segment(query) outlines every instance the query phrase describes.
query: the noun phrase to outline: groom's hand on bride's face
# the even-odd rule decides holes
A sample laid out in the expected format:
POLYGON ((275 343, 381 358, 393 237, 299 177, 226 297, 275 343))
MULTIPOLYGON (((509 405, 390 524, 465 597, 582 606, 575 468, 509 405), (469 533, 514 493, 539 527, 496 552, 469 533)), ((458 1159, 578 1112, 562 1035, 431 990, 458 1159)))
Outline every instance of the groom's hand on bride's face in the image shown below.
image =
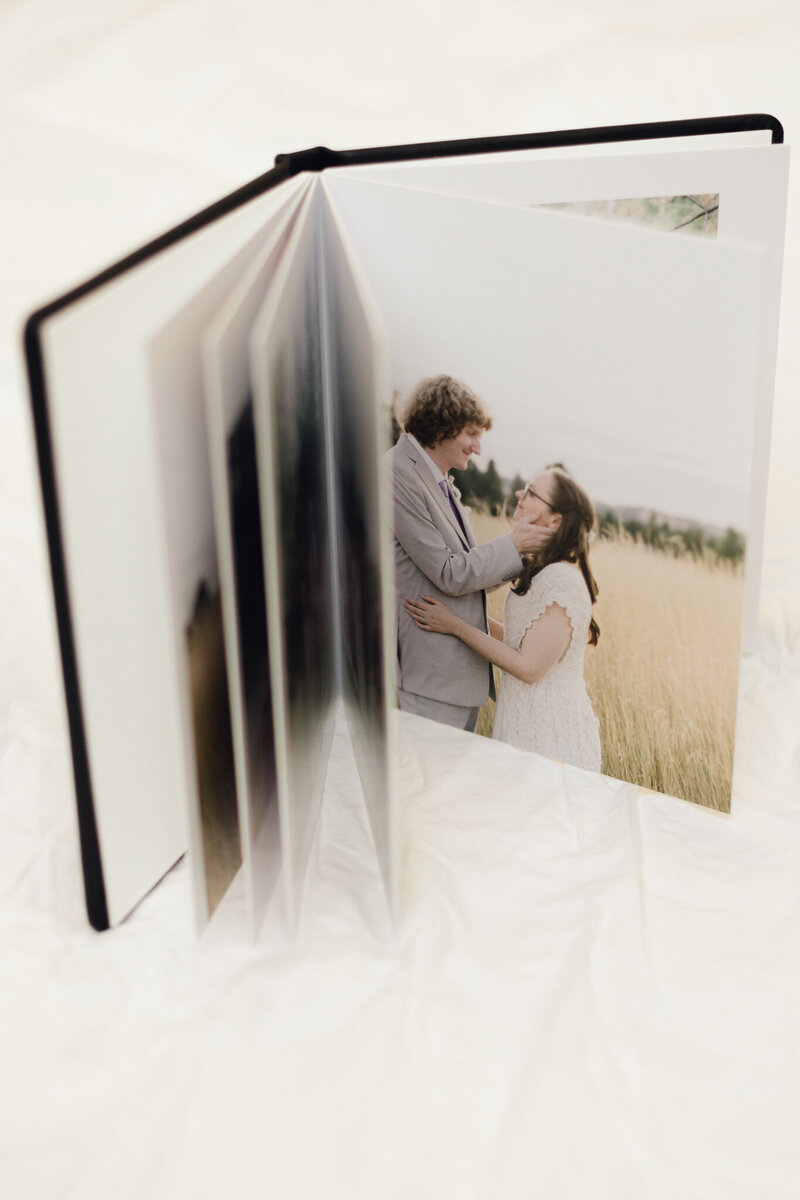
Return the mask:
POLYGON ((532 554, 542 549, 548 541, 552 534, 553 530, 534 523, 535 518, 523 518, 515 524, 511 532, 511 537, 515 547, 520 554, 532 554))

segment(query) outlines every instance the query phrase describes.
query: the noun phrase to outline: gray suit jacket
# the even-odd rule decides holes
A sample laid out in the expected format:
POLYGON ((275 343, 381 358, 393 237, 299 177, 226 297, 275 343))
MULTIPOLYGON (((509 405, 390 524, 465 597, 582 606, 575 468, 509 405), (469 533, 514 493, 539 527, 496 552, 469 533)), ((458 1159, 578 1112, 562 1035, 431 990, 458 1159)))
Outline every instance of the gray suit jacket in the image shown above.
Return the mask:
POLYGON ((394 500, 393 515, 395 578, 397 601, 397 684, 400 689, 430 698, 467 707, 482 705, 489 694, 495 695, 490 664, 454 636, 421 631, 402 607, 404 598, 434 595, 476 628, 487 631, 485 590, 517 577, 523 564, 509 534, 477 547, 466 510, 458 505, 466 531, 465 537, 445 497, 416 447, 404 434, 385 456, 385 468, 392 471, 394 500))

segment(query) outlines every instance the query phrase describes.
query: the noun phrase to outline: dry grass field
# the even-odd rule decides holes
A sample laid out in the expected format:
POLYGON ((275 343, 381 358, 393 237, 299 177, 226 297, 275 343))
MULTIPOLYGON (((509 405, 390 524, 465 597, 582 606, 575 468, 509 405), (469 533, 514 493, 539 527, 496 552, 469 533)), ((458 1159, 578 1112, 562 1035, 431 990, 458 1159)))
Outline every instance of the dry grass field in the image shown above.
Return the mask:
MULTIPOLYGON (((722 811, 729 811, 737 690, 743 570, 711 559, 675 558, 645 546, 624 533, 616 540, 595 540, 590 560, 601 591, 594 611, 601 631, 598 646, 586 648, 585 671, 588 691, 600 722, 604 773, 722 811)), ((471 522, 480 543, 498 535, 510 526, 507 520, 474 513, 471 522)), ((507 588, 489 594, 489 614, 501 621, 507 588)), ((490 736, 494 705, 488 703, 481 714, 477 732, 490 736)))

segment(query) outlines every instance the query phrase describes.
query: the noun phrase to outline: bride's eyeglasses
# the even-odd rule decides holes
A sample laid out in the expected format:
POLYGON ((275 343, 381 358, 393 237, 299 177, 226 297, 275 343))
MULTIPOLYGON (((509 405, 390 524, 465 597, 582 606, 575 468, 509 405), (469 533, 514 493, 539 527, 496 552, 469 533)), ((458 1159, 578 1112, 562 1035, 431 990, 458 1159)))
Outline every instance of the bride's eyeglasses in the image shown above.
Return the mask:
POLYGON ((538 493, 535 490, 532 486, 528 486, 525 490, 521 499, 524 500, 529 496, 537 499, 553 512, 556 511, 553 505, 538 493))

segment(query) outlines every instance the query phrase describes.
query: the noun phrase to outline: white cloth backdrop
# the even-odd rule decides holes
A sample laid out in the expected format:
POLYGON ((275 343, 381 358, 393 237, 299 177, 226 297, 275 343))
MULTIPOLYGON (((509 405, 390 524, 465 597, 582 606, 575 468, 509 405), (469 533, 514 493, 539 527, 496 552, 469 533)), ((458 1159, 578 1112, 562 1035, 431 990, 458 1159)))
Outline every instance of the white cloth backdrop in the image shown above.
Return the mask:
POLYGON ((556 766, 512 750, 403 721, 401 835, 403 918, 397 939, 390 938, 346 741, 337 734, 300 940, 287 944, 276 905, 256 946, 242 933, 243 899, 238 881, 202 939, 192 936, 185 869, 179 866, 116 932, 96 936, 85 921, 66 727, 19 335, 25 313, 271 164, 274 153, 315 145, 352 146, 767 110, 783 120, 789 143, 800 135, 800 11, 788 0, 707 0, 705 4, 545 3, 272 4, 246 0, 5 1, 0 12, 0 235, 3 247, 0 306, 0 1196, 11 1198, 395 1197, 788 1200, 800 1194, 800 967, 800 523, 795 462, 800 436, 800 243, 797 175, 791 192, 759 654, 745 668, 734 816, 728 820, 556 766))

